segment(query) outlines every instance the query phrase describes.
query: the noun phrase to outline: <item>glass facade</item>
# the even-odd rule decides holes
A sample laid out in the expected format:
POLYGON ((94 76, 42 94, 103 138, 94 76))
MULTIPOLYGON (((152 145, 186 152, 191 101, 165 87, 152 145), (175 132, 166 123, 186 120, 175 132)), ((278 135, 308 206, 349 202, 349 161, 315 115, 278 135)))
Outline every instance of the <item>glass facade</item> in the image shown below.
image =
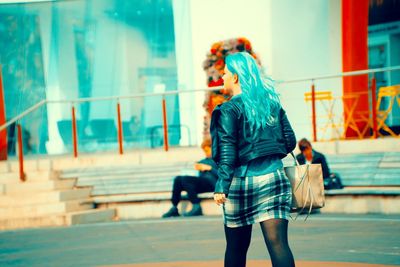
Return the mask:
MULTIPOLYGON (((43 99, 54 100, 71 100, 80 98, 116 96, 177 90, 177 77, 172 0, 76 0, 0 5, 0 62, 2 69, 7 121, 43 99)), ((71 152, 72 145, 71 103, 64 104, 54 103, 43 107, 21 120, 27 145, 25 149, 25 154, 54 154, 71 152)), ((75 103, 79 151, 86 152, 117 149, 117 101, 105 101, 75 103)), ((160 96, 120 100, 121 112, 126 147, 156 147, 162 145, 162 100, 160 96)), ((171 145, 178 144, 181 130, 179 114, 179 102, 177 96, 167 96, 167 110, 171 145)), ((8 131, 9 141, 9 154, 15 153, 15 132, 11 126, 8 131)))
MULTIPOLYGON (((368 36, 368 66, 370 69, 391 67, 400 65, 400 11, 400 1, 369 1, 368 36)), ((381 89, 390 86, 400 86, 400 71, 392 71, 390 72, 383 72, 374 74, 376 81, 376 92, 377 100, 380 104, 379 110, 383 111, 383 115, 386 109, 390 111, 384 123, 391 128, 396 134, 400 134, 400 106, 395 103, 395 99, 384 93, 380 93, 381 89)), ((380 131, 384 135, 389 135, 388 131, 380 131)))

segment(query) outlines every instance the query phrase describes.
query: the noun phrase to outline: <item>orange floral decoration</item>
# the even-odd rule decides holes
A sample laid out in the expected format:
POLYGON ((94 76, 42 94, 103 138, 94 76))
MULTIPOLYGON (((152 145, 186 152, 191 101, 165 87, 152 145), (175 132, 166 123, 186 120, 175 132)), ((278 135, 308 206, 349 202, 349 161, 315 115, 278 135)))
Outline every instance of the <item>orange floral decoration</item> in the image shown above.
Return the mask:
MULTIPOLYGON (((205 70, 207 77, 207 83, 208 87, 213 87, 222 86, 223 84, 222 76, 225 68, 225 57, 230 54, 245 51, 252 55, 257 61, 259 65, 261 65, 256 55, 252 50, 252 46, 249 40, 243 37, 240 37, 217 42, 213 44, 207 54, 206 59, 203 63, 203 69, 205 70)), ((207 92, 203 106, 206 110, 206 114, 204 117, 204 122, 203 141, 211 140, 210 131, 209 131, 211 116, 212 112, 216 106, 221 104, 229 100, 232 93, 224 89, 218 90, 220 91, 207 92)))

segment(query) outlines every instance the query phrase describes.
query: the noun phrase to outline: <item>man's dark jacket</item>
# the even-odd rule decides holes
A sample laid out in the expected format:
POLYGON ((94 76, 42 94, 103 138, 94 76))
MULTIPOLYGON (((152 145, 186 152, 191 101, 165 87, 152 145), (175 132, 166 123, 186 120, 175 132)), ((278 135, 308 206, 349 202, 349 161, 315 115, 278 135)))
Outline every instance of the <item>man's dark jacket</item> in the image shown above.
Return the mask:
POLYGON ((244 112, 244 105, 241 96, 239 95, 216 107, 212 114, 210 129, 212 140, 212 156, 214 160, 218 165, 218 179, 215 189, 215 193, 223 193, 228 194, 235 167, 241 165, 245 164, 254 159, 262 157, 274 155, 283 158, 295 148, 296 144, 296 138, 285 112, 282 108, 278 111, 279 114, 277 122, 272 126, 267 125, 264 129, 261 128, 252 133, 250 126, 245 117, 244 112))
MULTIPOLYGON (((316 152, 318 151, 313 150, 313 156, 312 163, 315 164, 321 164, 323 175, 323 177, 324 179, 329 177, 330 175, 330 171, 325 157, 322 153, 316 152)), ((306 162, 306 160, 303 154, 298 154, 296 157, 299 164, 305 164, 306 162)))
POLYGON ((198 163, 204 164, 212 167, 210 171, 204 171, 200 172, 199 177, 208 179, 209 180, 214 184, 218 178, 218 172, 217 170, 218 168, 215 162, 210 158, 205 158, 201 160, 198 163))

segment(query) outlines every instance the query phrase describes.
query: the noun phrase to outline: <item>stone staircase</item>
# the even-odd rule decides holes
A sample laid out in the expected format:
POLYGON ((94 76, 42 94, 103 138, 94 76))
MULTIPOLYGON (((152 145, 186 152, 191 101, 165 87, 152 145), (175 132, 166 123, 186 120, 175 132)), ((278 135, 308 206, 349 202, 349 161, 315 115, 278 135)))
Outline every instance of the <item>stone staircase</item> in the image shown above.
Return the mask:
MULTIPOLYGON (((23 183, 18 180, 18 161, 0 162, 0 229, 6 229, 62 225, 108 221, 119 219, 159 218, 170 206, 171 189, 175 176, 185 174, 186 170, 192 168, 193 162, 204 156, 200 148, 194 147, 187 148, 173 148, 168 153, 160 150, 130 151, 121 156, 113 153, 83 154, 74 159, 69 155, 47 158, 41 157, 26 159, 27 182, 23 183)), ((331 171, 340 173, 345 186, 343 190, 326 190, 326 205, 320 212, 333 213, 367 213, 400 214, 400 152, 387 152, 328 154, 327 158, 331 171)), ((203 211, 206 215, 221 215, 221 209, 213 203, 212 193, 200 194, 203 211)), ((183 210, 190 209, 190 203, 184 200, 179 208, 183 210)), ((283 160, 285 165, 293 165, 293 160, 289 157, 283 160)), ((394 140, 392 146, 396 146, 398 141, 394 140)))
MULTIPOLYGON (((66 170, 60 174, 60 178, 65 180, 74 179, 78 179, 76 185, 84 187, 88 186, 93 187, 92 197, 97 207, 106 208, 112 208, 116 209, 118 218, 125 219, 155 218, 160 217, 165 210, 169 208, 171 193, 174 177, 185 173, 185 170, 192 169, 193 162, 175 162, 159 164, 152 164, 129 166, 130 165, 114 167, 110 166, 106 167, 90 168, 66 170)), ((181 209, 187 209, 191 207, 187 201, 183 201, 181 205, 181 209)), ((214 215, 216 210, 214 210, 205 214, 214 215)), ((210 194, 205 193, 202 197, 209 198, 210 194)))
POLYGON ((59 172, 53 171, 28 171, 26 182, 20 182, 17 172, 6 172, 0 173, 0 230, 48 226, 62 226, 87 223, 111 221, 115 218, 115 209, 94 209, 95 205, 91 195, 92 187, 86 187, 76 188, 76 179, 59 179, 59 172))
MULTIPOLYGON (((192 162, 169 162, 171 163, 155 164, 114 166, 93 167, 64 170, 60 175, 60 179, 78 179, 77 186, 93 186, 92 196, 96 206, 104 208, 115 208, 119 218, 124 219, 155 218, 160 217, 170 206, 171 189, 174 177, 183 173, 192 166, 192 162)), ((387 153, 350 154, 332 155, 326 155, 332 171, 340 173, 343 182, 346 187, 342 190, 332 190, 326 191, 326 206, 321 212, 342 213, 369 213, 396 214, 400 213, 400 153, 394 152, 387 153)), ((206 215, 216 215, 221 213, 221 209, 212 202, 212 193, 199 194, 203 200, 201 204, 206 215)), ((183 201, 180 210, 186 210, 190 208, 190 203, 183 201)), ((289 156, 283 160, 285 165, 292 165, 293 161, 289 156)))

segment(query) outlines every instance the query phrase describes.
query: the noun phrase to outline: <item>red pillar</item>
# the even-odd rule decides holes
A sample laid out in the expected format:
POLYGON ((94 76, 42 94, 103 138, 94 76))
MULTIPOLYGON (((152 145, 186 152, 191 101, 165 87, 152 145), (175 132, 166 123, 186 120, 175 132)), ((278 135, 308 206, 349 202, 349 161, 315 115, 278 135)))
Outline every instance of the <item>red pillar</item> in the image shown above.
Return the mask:
MULTIPOLYGON (((344 72, 368 69, 368 47, 367 43, 368 31, 368 0, 342 0, 342 50, 343 72, 344 72)), ((357 106, 355 108, 355 113, 353 117, 357 123, 359 129, 363 129, 367 123, 365 122, 358 122, 358 120, 362 118, 361 114, 369 114, 368 91, 368 75, 343 77, 343 95, 350 94, 357 94, 361 93, 359 99, 357 106)), ((353 137, 357 136, 356 132, 349 128, 346 133, 346 137, 353 137)), ((350 106, 353 104, 351 98, 344 103, 350 106)))
POLYGON ((75 108, 76 107, 72 106, 72 129, 73 145, 74 157, 77 158, 78 156, 78 149, 77 132, 77 128, 75 112, 75 108))
POLYGON ((167 113, 166 106, 166 101, 165 96, 163 96, 162 103, 163 119, 164 137, 164 150, 167 151, 169 150, 169 146, 168 131, 167 113))
MULTIPOLYGON (((6 123, 5 105, 2 78, 2 73, 1 64, 0 66, 0 125, 2 125, 6 123)), ((0 161, 3 160, 7 160, 7 130, 4 130, 0 131, 0 161)))
POLYGON ((120 103, 118 101, 117 106, 117 116, 118 130, 118 134, 119 150, 119 154, 123 155, 123 131, 121 117, 120 103))
POLYGON ((378 133, 377 116, 377 112, 376 107, 377 103, 376 92, 376 79, 374 76, 371 81, 372 103, 372 122, 373 136, 375 139, 378 137, 378 133))
POLYGON ((18 124, 17 127, 18 145, 18 150, 19 166, 20 180, 22 181, 26 181, 26 176, 24 172, 24 164, 23 147, 22 128, 20 124, 18 124))

